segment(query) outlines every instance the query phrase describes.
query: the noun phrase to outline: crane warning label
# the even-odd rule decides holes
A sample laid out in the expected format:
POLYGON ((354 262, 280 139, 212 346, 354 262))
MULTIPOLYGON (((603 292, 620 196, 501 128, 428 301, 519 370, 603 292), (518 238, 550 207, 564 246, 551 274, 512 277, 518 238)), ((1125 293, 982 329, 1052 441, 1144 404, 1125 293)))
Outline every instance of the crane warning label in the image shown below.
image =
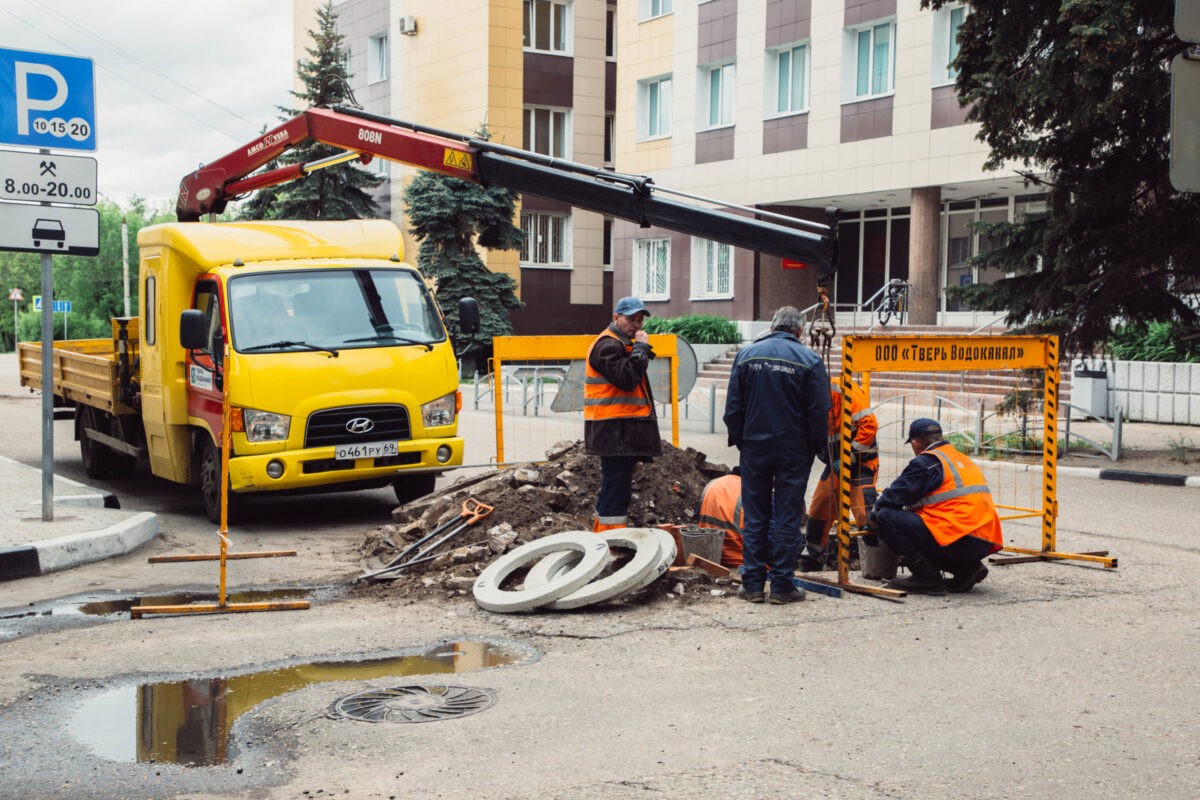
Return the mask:
POLYGON ((449 167, 469 172, 473 172, 472 156, 468 153, 447 148, 444 150, 443 165, 449 167))

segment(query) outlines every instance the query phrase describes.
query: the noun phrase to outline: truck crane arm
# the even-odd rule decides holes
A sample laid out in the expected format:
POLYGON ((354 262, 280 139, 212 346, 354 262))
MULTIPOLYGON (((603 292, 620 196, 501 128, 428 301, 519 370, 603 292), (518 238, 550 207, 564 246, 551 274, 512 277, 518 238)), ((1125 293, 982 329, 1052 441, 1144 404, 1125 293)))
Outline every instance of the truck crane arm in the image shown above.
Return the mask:
POLYGON ((297 179, 319 168, 351 160, 367 161, 379 157, 470 181, 526 192, 646 226, 657 226, 817 266, 819 285, 830 285, 836 266, 836 211, 826 208, 827 225, 737 206, 709 208, 665 197, 669 194, 703 200, 655 185, 650 177, 623 174, 421 126, 343 106, 310 108, 244 146, 189 174, 181 181, 177 202, 178 220, 197 221, 205 214, 222 212, 230 200, 248 192, 297 179), (284 152, 310 140, 342 148, 346 152, 308 164, 295 164, 252 175, 284 152))

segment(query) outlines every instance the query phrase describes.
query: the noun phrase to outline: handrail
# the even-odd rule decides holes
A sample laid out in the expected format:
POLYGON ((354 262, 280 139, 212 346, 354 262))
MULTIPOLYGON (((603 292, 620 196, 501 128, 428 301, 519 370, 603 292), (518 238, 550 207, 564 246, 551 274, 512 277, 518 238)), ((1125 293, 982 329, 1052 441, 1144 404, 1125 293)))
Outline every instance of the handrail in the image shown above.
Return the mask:
POLYGON ((975 335, 985 328, 990 327, 995 323, 1003 319, 1008 313, 1006 312, 970 331, 968 335, 975 335))

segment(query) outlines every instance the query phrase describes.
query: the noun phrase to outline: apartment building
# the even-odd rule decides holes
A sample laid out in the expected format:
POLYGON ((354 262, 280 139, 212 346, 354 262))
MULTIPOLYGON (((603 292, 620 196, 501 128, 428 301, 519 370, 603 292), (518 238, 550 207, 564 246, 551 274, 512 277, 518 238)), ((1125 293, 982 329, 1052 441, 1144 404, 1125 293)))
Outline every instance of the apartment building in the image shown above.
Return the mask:
MULTIPOLYGON (((987 150, 958 104, 950 67, 964 6, 925 11, 913 0, 463 0, 343 0, 334 6, 349 47, 354 90, 366 109, 450 131, 471 132, 486 122, 495 140, 587 164, 653 176, 658 185, 754 209, 820 221, 827 206, 838 208, 840 264, 834 291, 839 304, 867 302, 891 277, 913 282, 913 321, 988 321, 945 297, 944 287, 999 278, 966 265, 967 258, 989 245, 967 227, 973 222, 1006 220, 1045 206, 1013 171, 984 173, 987 150)), ((595 330, 607 319, 613 296, 637 294, 655 314, 711 313, 742 321, 767 319, 779 305, 809 306, 816 299, 815 270, 806 265, 656 228, 645 228, 525 194, 520 217, 529 242, 521 253, 487 253, 488 266, 516 277, 526 308, 512 315, 519 333, 575 333, 595 330)), ((409 169, 387 164, 382 206, 403 228, 401 188, 409 169)), ((311 23, 314 0, 294 0, 298 47, 311 23)))

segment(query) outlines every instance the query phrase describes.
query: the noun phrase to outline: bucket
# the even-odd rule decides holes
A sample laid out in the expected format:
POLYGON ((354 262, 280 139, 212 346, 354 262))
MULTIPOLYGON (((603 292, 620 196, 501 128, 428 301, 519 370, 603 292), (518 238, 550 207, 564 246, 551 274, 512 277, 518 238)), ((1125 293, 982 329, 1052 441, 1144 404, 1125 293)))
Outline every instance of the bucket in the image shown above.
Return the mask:
POLYGON ((864 579, 881 580, 888 580, 895 578, 898 565, 898 557, 882 542, 876 545, 869 544, 864 538, 859 538, 859 555, 861 574, 864 579))
POLYGON ((694 554, 715 563, 720 564, 725 533, 722 529, 702 527, 691 525, 680 528, 681 551, 685 563, 688 556, 694 554))

